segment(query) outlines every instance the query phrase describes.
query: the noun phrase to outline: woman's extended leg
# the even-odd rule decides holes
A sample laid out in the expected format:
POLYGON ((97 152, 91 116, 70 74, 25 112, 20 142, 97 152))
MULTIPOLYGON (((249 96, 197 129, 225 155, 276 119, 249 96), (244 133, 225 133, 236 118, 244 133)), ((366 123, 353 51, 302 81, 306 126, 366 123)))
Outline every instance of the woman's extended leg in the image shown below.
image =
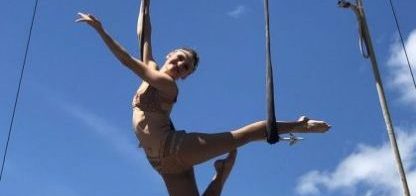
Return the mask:
MULTIPOLYGON (((200 133, 189 133, 185 135, 182 143, 180 146, 177 156, 184 164, 189 166, 199 164, 215 157, 229 152, 243 145, 253 141, 265 139, 266 121, 260 121, 248 125, 236 130, 228 132, 212 134, 200 133)), ((309 133, 322 133, 327 131, 330 127, 328 124, 322 121, 310 120, 305 117, 301 117, 298 121, 292 122, 278 122, 277 125, 279 134, 282 134, 290 132, 309 133)))

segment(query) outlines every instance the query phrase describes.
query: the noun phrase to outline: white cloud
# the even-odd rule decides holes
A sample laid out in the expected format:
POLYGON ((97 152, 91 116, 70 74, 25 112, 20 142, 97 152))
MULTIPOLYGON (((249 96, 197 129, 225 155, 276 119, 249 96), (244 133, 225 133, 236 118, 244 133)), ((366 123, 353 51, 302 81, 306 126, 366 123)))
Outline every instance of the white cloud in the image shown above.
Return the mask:
MULTIPOLYGON (((296 189, 296 193, 300 195, 325 195, 325 193, 338 193, 333 195, 339 195, 343 193, 347 195, 384 195, 389 196, 402 195, 402 188, 400 178, 398 174, 390 145, 387 141, 381 146, 372 146, 362 145, 358 146, 356 151, 348 156, 340 162, 334 171, 319 171, 315 170, 307 173, 300 177, 296 189)), ((416 133, 408 134, 399 130, 398 141, 403 162, 407 168, 407 176, 408 184, 412 194, 416 194, 416 170, 415 166, 416 160, 416 133)))
MULTIPOLYGON (((136 165, 138 165, 141 173, 146 175, 150 180, 149 182, 160 184, 160 179, 155 171, 152 170, 149 164, 147 164, 146 158, 144 152, 139 152, 138 143, 133 139, 128 137, 134 137, 134 134, 127 134, 125 129, 117 127, 109 122, 108 120, 94 113, 88 109, 67 101, 62 98, 58 99, 51 97, 49 92, 49 99, 52 100, 65 111, 82 123, 90 128, 86 129, 96 134, 100 138, 108 143, 116 152, 122 156, 127 160, 132 161, 136 165)), ((131 132, 133 132, 131 127, 131 132)))
MULTIPOLYGON (((400 94, 400 100, 404 103, 410 105, 416 106, 416 90, 414 87, 411 76, 409 72, 408 64, 405 55, 404 51, 401 44, 398 39, 394 43, 391 48, 391 54, 389 59, 388 64, 391 69, 392 73, 390 81, 391 85, 394 89, 397 89, 400 94)), ((410 34, 408 38, 405 43, 406 50, 413 70, 416 71, 416 30, 413 30, 410 34)))
POLYGON ((231 11, 227 13, 230 17, 237 18, 238 18, 247 11, 247 8, 245 6, 241 5, 238 6, 231 11))
POLYGON ((60 105, 63 109, 84 124, 91 128, 87 130, 90 130, 112 145, 117 152, 125 156, 129 159, 133 160, 137 162, 140 162, 145 158, 138 156, 142 153, 139 153, 137 147, 137 143, 129 139, 127 135, 121 133, 127 131, 110 124, 107 120, 88 110, 77 105, 68 102, 60 105))
POLYGON ((148 167, 143 160, 146 159, 143 152, 139 152, 138 145, 134 138, 129 138, 134 136, 131 125, 130 130, 126 130, 125 128, 121 128, 109 123, 109 120, 102 117, 85 107, 79 105, 72 102, 67 101, 67 99, 56 92, 50 90, 46 88, 42 85, 36 84, 35 86, 36 90, 44 95, 44 98, 49 101, 47 102, 55 105, 74 118, 80 123, 85 125, 89 127, 87 130, 92 132, 101 139, 111 145, 115 151, 126 159, 138 164, 143 169, 148 167))

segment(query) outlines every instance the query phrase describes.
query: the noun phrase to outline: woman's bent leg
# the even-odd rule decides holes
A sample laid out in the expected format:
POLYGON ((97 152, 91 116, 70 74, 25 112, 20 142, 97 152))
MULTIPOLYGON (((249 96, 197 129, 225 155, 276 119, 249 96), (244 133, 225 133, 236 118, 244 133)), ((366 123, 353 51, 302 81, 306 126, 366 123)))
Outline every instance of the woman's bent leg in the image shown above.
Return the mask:
POLYGON ((203 196, 217 196, 221 195, 222 190, 227 179, 233 167, 235 160, 236 160, 237 150, 234 150, 227 154, 229 155, 224 159, 215 160, 214 165, 216 172, 216 173, 211 182, 206 189, 203 194, 203 196))
POLYGON ((183 172, 172 174, 162 174, 162 177, 165 183, 168 190, 170 196, 199 196, 199 191, 198 193, 197 185, 195 179, 194 172, 193 168, 191 169, 183 172))

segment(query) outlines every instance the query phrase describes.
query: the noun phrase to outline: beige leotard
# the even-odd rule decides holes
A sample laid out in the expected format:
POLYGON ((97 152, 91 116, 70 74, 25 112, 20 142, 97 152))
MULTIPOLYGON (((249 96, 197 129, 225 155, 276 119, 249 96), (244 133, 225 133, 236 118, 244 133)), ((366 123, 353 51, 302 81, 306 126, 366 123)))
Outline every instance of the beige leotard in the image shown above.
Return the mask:
POLYGON ((182 165, 180 160, 175 156, 185 135, 185 131, 175 131, 172 127, 170 119, 170 113, 176 100, 170 100, 162 96, 158 90, 147 83, 144 83, 138 90, 133 99, 132 105, 133 107, 133 126, 141 147, 143 147, 149 161, 154 168, 161 173, 176 173, 188 168, 182 165))
MULTIPOLYGON (((136 133, 139 139, 141 146, 151 148, 162 139, 164 139, 171 130, 170 121, 170 113, 172 108, 175 101, 173 100, 169 100, 161 96, 158 90, 147 83, 145 83, 138 90, 135 96, 134 96, 132 104, 133 108, 133 124, 136 133)), ((155 149, 148 149, 151 151, 155 149)), ((146 152, 151 153, 153 152, 146 152)))

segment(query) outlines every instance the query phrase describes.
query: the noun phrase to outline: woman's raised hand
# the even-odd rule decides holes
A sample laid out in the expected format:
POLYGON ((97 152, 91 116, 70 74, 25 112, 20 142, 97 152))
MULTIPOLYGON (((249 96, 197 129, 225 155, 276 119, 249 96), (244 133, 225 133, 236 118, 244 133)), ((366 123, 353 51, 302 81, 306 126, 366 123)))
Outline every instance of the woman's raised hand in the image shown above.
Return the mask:
POLYGON ((95 17, 93 15, 89 14, 87 14, 79 12, 78 14, 79 18, 74 22, 84 22, 93 27, 94 28, 101 28, 102 26, 101 22, 95 17))

